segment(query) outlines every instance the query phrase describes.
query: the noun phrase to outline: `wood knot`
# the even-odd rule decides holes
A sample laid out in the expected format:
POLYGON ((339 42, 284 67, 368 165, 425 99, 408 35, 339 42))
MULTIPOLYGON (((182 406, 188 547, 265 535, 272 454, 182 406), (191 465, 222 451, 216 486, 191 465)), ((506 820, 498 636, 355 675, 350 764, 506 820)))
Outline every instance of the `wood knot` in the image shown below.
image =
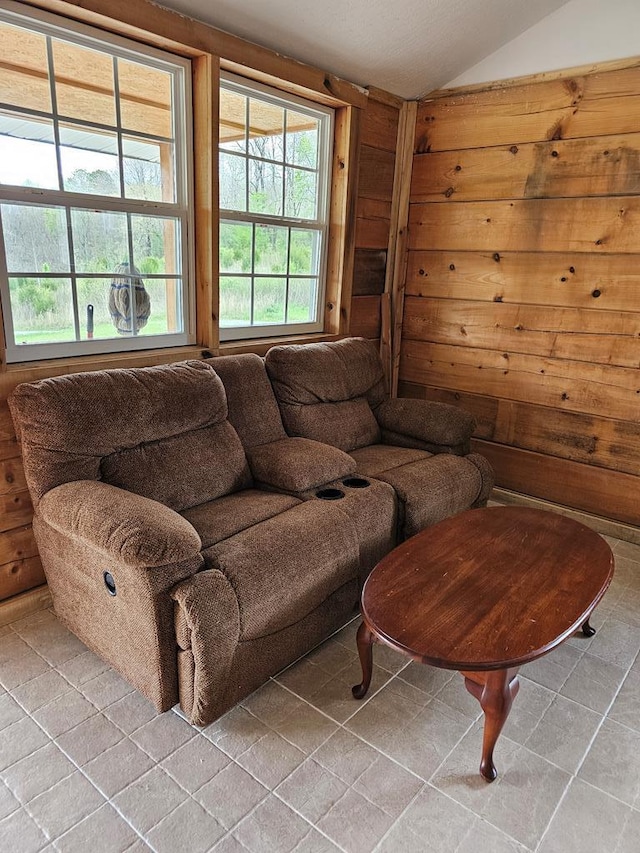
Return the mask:
POLYGON ((425 270, 420 268, 418 272, 420 276, 424 276, 425 274, 425 270))
POLYGON ((518 153, 518 149, 519 150, 517 145, 512 145, 509 150, 514 155, 518 153))
POLYGON ((328 311, 332 311, 334 308, 334 304, 330 302, 326 305, 328 311))
POLYGON ((503 301, 503 296, 501 295, 496 295, 495 297, 494 295, 493 301, 497 303, 502 303, 503 301))
POLYGON ((594 289, 592 292, 592 297, 596 298, 600 297, 601 293, 601 290, 598 289, 594 289))
POLYGON ((451 271, 454 271, 455 269, 455 264, 451 263, 449 266, 449 270, 451 271))
POLYGON ((332 87, 331 80, 329 76, 325 76, 323 83, 324 86, 328 91, 332 91, 332 87))
POLYGON ((551 156, 555 158, 557 158, 559 155, 558 151, 554 150, 551 152, 551 156))
POLYGON ((567 281, 567 279, 564 275, 563 277, 561 277, 560 281, 563 282, 563 283, 567 281))
POLYGON ((570 268, 569 266, 569 272, 572 274, 576 273, 575 272, 575 267, 571 266, 570 268))
POLYGON ((454 188, 450 186, 447 190, 443 193, 446 198, 450 198, 454 193, 454 188))
POLYGON ((561 399, 566 401, 567 400, 569 399, 569 396, 567 392, 563 392, 561 395, 561 399))
POLYGON ((501 258, 500 254, 497 252, 495 252, 492 257, 495 262, 500 262, 501 258))
POLYGON ((462 166, 458 164, 458 165, 455 166, 455 171, 458 172, 462 170, 462 166))

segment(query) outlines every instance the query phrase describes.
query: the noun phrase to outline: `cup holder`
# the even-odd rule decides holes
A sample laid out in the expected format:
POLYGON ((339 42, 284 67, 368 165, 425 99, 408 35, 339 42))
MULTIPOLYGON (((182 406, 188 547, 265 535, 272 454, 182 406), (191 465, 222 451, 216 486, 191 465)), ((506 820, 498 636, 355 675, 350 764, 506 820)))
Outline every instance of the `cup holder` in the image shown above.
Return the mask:
POLYGON ((341 481, 343 485, 349 488, 357 489, 361 489, 366 488, 370 486, 370 481, 364 478, 360 477, 350 477, 341 481))
POLYGON ((334 488, 326 488, 320 490, 316 492, 316 496, 323 500, 337 500, 342 498, 346 495, 342 490, 334 488))

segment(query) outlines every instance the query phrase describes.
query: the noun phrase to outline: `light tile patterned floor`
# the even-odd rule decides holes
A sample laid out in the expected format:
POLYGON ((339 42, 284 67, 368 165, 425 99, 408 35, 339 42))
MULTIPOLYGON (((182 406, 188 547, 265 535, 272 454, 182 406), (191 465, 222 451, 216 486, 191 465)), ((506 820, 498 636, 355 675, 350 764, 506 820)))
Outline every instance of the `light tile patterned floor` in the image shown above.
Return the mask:
POLYGON ((263 687, 220 720, 201 731, 189 726, 176 711, 161 715, 59 624, 51 612, 43 611, 0 630, 0 850, 21 853, 36 851, 175 851, 230 853, 327 853, 331 851, 398 853, 513 853, 532 850, 541 853, 639 853, 640 842, 640 546, 610 540, 617 558, 616 578, 592 621, 598 632, 592 640, 577 635, 547 657, 521 669, 521 689, 496 751, 499 779, 489 786, 478 776, 481 736, 480 710, 457 674, 412 664, 384 647, 376 647, 372 694, 361 704, 351 698, 350 687, 361 675, 355 648, 356 621, 263 687))

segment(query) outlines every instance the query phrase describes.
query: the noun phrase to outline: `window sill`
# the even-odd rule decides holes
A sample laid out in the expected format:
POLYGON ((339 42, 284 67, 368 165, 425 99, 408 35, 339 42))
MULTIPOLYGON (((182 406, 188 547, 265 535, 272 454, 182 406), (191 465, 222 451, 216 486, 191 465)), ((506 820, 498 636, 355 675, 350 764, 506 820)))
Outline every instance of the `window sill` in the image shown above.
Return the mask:
POLYGON ((273 346, 281 345, 304 344, 338 340, 346 336, 319 332, 315 334, 282 336, 268 338, 260 338, 248 340, 226 341, 221 343, 219 349, 219 355, 231 355, 251 352, 262 356, 273 346))
POLYGON ((95 370, 149 366, 192 359, 201 359, 205 350, 201 345, 182 346, 114 353, 104 353, 92 355, 73 356, 40 361, 20 362, 2 365, 2 384, 13 387, 22 382, 30 382, 58 375, 95 370))

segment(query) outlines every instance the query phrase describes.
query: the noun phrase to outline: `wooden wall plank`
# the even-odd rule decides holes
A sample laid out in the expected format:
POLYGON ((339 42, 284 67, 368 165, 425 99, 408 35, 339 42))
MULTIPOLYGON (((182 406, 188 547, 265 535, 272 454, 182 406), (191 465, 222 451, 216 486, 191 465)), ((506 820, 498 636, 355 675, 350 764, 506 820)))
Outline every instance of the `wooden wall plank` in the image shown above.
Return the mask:
POLYGON ((0 532, 12 529, 30 523, 33 515, 33 508, 28 491, 0 495, 0 532))
POLYGON ((393 184, 395 157, 395 153, 371 147, 363 144, 360 149, 360 166, 358 182, 358 196, 363 197, 390 201, 393 193, 393 184))
MULTIPOLYGON (((0 565, 32 557, 37 555, 37 547, 33 536, 31 524, 0 533, 0 565)), ((3 594, 0 590, 0 598, 3 594)))
POLYGON ((20 593, 45 583, 45 576, 39 556, 35 556, 20 560, 16 560, 0 566, 0 600, 20 593))
POLYGON ((352 298, 352 310, 350 334, 376 340, 380 337, 381 325, 381 314, 380 310, 381 300, 380 296, 372 295, 374 296, 360 296, 352 298))
POLYGON ((574 253, 517 253, 461 251, 415 251, 409 253, 406 295, 458 299, 469 299, 496 302, 617 310, 640 311, 640 265, 627 255, 605 255, 574 253))
POLYGON ((640 423, 615 420, 490 397, 403 382, 399 388, 402 396, 448 403, 470 412, 476 420, 475 437, 587 464, 621 471, 640 476, 640 423))
POLYGON ((387 250, 374 250, 356 248, 355 252, 354 265, 354 277, 352 295, 357 296, 380 294, 384 291, 387 260, 387 250))
POLYGON ((458 93, 421 104, 416 130, 415 151, 420 152, 475 148, 549 140, 632 133, 640 131, 640 70, 636 67, 542 82, 523 83, 519 86, 506 86, 468 94, 458 93))
POLYGON ((640 376, 638 370, 511 353, 406 340, 403 347, 399 377, 406 381, 542 405, 569 411, 608 416, 619 420, 636 421, 640 398, 640 376))
POLYGON ((356 210, 357 217, 368 219, 383 219, 389 222, 391 214, 391 201, 363 197, 359 197, 357 201, 356 210))
POLYGON ((640 315, 632 312, 618 312, 454 300, 406 297, 403 334, 407 339, 532 354, 548 357, 640 368, 640 315))
POLYGON ((371 219, 357 218, 356 223, 356 232, 355 243, 358 248, 382 250, 387 251, 388 247, 389 233, 390 224, 389 220, 379 219, 371 219))
POLYGON ((463 202, 447 205, 429 203, 411 205, 410 223, 410 249, 511 251, 540 251, 612 253, 627 252, 640 254, 640 197, 623 196, 615 198, 535 199, 502 201, 463 202))
POLYGON ((431 153, 415 156, 410 198, 414 202, 447 202, 498 199, 599 196, 637 193, 640 189, 640 133, 580 139, 431 153))
POLYGON ((381 103, 370 98, 363 116, 362 131, 361 139, 363 144, 395 153, 396 149, 397 135, 399 116, 399 108, 381 103))
POLYGON ((480 440, 472 440, 473 449, 487 458, 494 468, 497 486, 512 490, 634 525, 640 525, 640 505, 637 499, 640 482, 638 477, 606 469, 594 467, 480 440))
POLYGON ((14 458, 0 462, 0 496, 11 493, 24 492, 27 488, 22 462, 21 458, 14 458))

